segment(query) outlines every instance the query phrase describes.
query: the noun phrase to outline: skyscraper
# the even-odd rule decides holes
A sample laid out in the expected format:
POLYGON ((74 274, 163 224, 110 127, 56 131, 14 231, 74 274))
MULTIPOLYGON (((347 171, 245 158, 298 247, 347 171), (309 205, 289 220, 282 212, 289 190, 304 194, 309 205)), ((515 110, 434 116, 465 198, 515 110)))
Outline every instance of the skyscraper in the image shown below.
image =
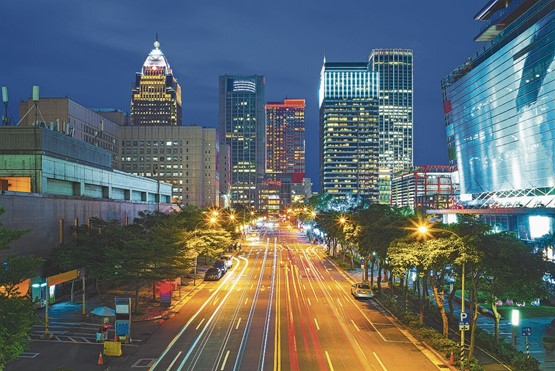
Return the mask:
POLYGON ((182 122, 182 112, 181 89, 174 76, 172 70, 166 57, 160 48, 160 44, 157 39, 154 43, 154 49, 150 52, 143 65, 141 71, 136 74, 136 80, 132 90, 130 117, 132 126, 164 126, 169 125, 176 126, 180 126, 182 122))
POLYGON ((265 171, 265 118, 264 108, 265 100, 265 81, 263 76, 257 75, 221 75, 219 81, 219 128, 220 142, 229 145, 230 151, 231 193, 231 201, 233 206, 241 205, 249 208, 257 206, 256 185, 263 179, 265 171))
POLYGON ((305 173, 305 99, 284 99, 283 103, 281 102, 270 102, 265 105, 266 115, 266 172, 268 176, 275 174, 305 173))
POLYGON ((413 51, 408 49, 373 49, 369 57, 369 69, 379 74, 379 161, 380 191, 379 202, 389 204, 391 196, 391 176, 400 171, 412 169, 413 163, 413 51))
POLYGON ((379 153, 378 98, 379 78, 377 73, 369 70, 368 63, 332 63, 324 61, 320 78, 319 100, 320 118, 320 170, 321 192, 330 194, 339 199, 346 199, 349 195, 359 196, 368 202, 378 202, 378 165, 379 153))

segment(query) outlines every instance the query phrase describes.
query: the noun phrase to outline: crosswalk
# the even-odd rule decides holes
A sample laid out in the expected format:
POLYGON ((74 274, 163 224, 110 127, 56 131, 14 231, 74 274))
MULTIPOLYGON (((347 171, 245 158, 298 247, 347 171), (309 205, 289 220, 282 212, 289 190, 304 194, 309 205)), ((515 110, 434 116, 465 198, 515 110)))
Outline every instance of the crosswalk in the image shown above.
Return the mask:
MULTIPOLYGON (((34 325, 32 331, 28 339, 31 341, 53 341, 71 343, 86 343, 97 344, 96 337, 96 333, 99 327, 97 324, 81 323, 67 323, 58 322, 54 323, 49 323, 48 332, 52 337, 51 339, 44 339, 45 331, 45 325, 34 325)), ((109 339, 113 337, 113 330, 108 336, 109 339)))

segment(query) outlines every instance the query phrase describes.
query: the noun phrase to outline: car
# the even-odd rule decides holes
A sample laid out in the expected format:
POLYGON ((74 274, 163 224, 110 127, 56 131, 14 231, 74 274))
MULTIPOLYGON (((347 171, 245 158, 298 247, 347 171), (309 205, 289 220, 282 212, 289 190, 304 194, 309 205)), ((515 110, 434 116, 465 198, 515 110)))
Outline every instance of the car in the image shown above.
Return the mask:
POLYGON ((219 280, 222 276, 223 274, 221 269, 213 267, 214 268, 209 268, 206 272, 204 278, 204 280, 208 281, 210 280, 215 281, 219 280))
POLYGON ((258 232, 252 232, 248 234, 247 233, 246 240, 249 241, 259 241, 260 239, 258 232))
POLYGON ((225 274, 227 270, 227 265, 226 261, 222 260, 216 260, 213 265, 215 268, 219 268, 223 273, 221 274, 225 274))
POLYGON ((228 269, 232 267, 233 265, 233 256, 230 254, 222 254, 220 257, 220 259, 224 261, 226 264, 226 268, 228 269))
POLYGON ((369 299, 373 297, 373 293, 370 285, 369 282, 359 282, 361 283, 356 283, 351 286, 351 294, 356 298, 367 298, 369 299))

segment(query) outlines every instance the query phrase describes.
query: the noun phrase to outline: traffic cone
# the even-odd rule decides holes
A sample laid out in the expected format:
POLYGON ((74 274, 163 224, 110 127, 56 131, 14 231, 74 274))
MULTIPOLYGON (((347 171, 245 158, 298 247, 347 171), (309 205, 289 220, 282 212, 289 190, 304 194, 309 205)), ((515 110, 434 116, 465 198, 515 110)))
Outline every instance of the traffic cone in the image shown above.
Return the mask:
POLYGON ((450 365, 454 365, 455 363, 453 351, 452 353, 451 351, 449 363, 450 365))
POLYGON ((118 336, 116 333, 114 336, 114 342, 119 342, 120 341, 118 336))
POLYGON ((103 360, 102 351, 99 355, 98 362, 97 364, 99 365, 103 365, 103 360))

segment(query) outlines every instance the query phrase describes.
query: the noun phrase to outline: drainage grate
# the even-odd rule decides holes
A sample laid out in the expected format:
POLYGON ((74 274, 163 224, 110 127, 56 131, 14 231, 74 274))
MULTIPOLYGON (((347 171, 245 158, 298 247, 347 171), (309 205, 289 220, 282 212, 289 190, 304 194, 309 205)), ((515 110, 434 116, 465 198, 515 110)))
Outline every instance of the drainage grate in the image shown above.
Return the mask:
POLYGON ((138 368, 144 368, 151 367, 155 363, 157 359, 153 358, 147 358, 143 359, 140 359, 135 362, 131 367, 138 368))

